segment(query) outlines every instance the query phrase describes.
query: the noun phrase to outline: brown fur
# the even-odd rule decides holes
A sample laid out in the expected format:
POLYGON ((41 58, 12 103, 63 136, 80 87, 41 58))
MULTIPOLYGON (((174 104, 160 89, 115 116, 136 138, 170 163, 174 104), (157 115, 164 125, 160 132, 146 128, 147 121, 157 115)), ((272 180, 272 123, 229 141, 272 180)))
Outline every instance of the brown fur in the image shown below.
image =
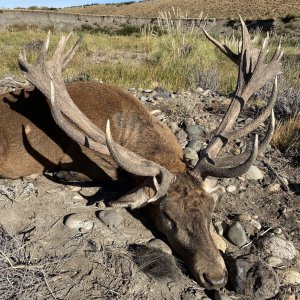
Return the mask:
MULTIPOLYGON (((81 172, 93 179, 102 179, 103 175, 96 166, 100 166, 111 178, 116 179, 116 165, 110 157, 98 154, 90 150, 77 145, 55 124, 43 95, 35 89, 23 89, 3 94, 0 103, 1 114, 0 121, 0 155, 0 177, 15 178, 54 169, 59 167, 81 172)), ((162 124, 151 115, 143 104, 131 95, 116 87, 110 85, 90 82, 84 83, 74 83, 67 86, 68 91, 72 99, 82 112, 86 114, 100 129, 105 130, 106 120, 111 119, 113 137, 120 144, 144 157, 164 166, 174 173, 182 173, 185 169, 181 147, 174 136, 166 126, 162 124), (166 143, 161 143, 162 138, 166 143)))

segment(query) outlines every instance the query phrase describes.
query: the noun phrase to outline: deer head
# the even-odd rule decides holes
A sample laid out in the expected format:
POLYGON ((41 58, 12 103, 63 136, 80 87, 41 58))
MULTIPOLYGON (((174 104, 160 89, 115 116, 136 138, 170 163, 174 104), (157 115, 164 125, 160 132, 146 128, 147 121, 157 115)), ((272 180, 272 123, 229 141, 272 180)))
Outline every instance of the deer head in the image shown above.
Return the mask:
MULTIPOLYGON (((204 30, 206 37, 238 66, 238 77, 236 89, 229 107, 220 125, 207 147, 200 152, 199 161, 194 170, 189 171, 185 168, 177 167, 183 165, 183 161, 179 158, 172 159, 172 150, 166 153, 155 153, 156 149, 151 149, 151 140, 147 144, 150 150, 144 152, 143 156, 123 146, 120 137, 123 133, 122 128, 114 121, 116 112, 111 112, 111 119, 101 122, 106 125, 106 132, 95 125, 75 106, 66 89, 62 74, 62 70, 66 60, 74 50, 78 43, 65 55, 64 50, 70 35, 66 37, 62 37, 51 59, 46 61, 49 39, 49 34, 35 65, 31 65, 27 61, 24 47, 20 54, 19 59, 21 68, 26 78, 46 96, 53 116, 56 122, 70 137, 81 145, 91 148, 101 154, 110 155, 119 166, 128 172, 141 179, 139 185, 117 201, 113 205, 124 207, 136 208, 152 204, 157 228, 164 233, 174 250, 179 253, 188 265, 196 280, 208 289, 225 286, 227 279, 227 271, 223 260, 212 239, 210 232, 212 214, 215 203, 210 192, 214 190, 207 186, 207 176, 231 178, 239 176, 246 172, 254 162, 259 152, 263 151, 270 141, 274 128, 274 117, 273 108, 277 95, 277 84, 276 77, 280 72, 280 63, 282 52, 279 45, 272 58, 267 64, 265 60, 269 36, 265 39, 260 50, 256 49, 256 41, 251 39, 244 23, 241 19, 242 27, 242 45, 238 54, 233 53, 229 48, 214 39, 204 30), (275 77, 272 96, 263 113, 252 123, 238 131, 233 128, 240 112, 253 93, 274 79, 275 77), (269 128, 263 141, 259 144, 257 134, 255 137, 252 151, 231 157, 218 157, 221 150, 228 142, 246 135, 254 130, 269 117, 271 115, 269 128)), ((153 127, 153 131, 162 131, 167 130, 153 121, 149 121, 145 126, 153 127)), ((136 140, 144 138, 142 130, 136 140)), ((160 143, 165 143, 164 138, 160 136, 160 143)), ((179 146, 175 145, 165 149, 172 149, 179 146)), ((130 118, 130 112, 126 112, 130 118)))

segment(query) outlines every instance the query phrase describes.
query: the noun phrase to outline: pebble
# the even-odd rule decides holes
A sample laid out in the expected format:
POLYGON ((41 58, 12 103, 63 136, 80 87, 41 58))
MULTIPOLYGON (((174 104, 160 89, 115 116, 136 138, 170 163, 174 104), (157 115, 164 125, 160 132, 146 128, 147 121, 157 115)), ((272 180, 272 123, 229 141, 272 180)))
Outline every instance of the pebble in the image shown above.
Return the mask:
POLYGON ((224 229, 222 225, 222 222, 218 221, 214 223, 214 227, 218 235, 219 234, 221 236, 223 235, 224 231, 224 229))
POLYGON ((199 87, 197 87, 196 91, 200 93, 203 93, 204 92, 203 88, 199 87))
POLYGON ((229 193, 234 193, 237 189, 235 185, 229 185, 226 187, 226 191, 229 193))
POLYGON ((215 300, 230 300, 231 298, 227 295, 224 293, 220 291, 215 291, 214 296, 215 300))
POLYGON ((282 259, 281 259, 277 257, 271 256, 269 257, 268 257, 267 261, 268 265, 272 266, 270 267, 275 267, 283 263, 282 259))
POLYGON ((292 242, 277 236, 269 236, 261 238, 258 242, 258 246, 260 250, 267 254, 286 260, 291 260, 295 258, 296 254, 297 251, 292 242))
POLYGON ((143 91, 146 93, 152 93, 152 90, 151 89, 147 89, 143 91))
POLYGON ((278 277, 276 273, 272 268, 261 261, 257 259, 257 255, 245 255, 237 258, 235 262, 236 272, 236 277, 233 283, 234 288, 236 292, 247 296, 251 296, 251 298, 259 300, 268 299, 274 297, 278 293, 279 289, 279 282, 278 277))
POLYGON ((152 239, 148 242, 148 246, 152 248, 158 249, 167 254, 171 255, 172 253, 172 251, 170 247, 163 241, 159 239, 152 239))
POLYGON ((81 230, 85 230, 87 231, 92 229, 94 225, 94 222, 89 220, 85 220, 81 217, 76 214, 71 214, 64 217, 64 222, 63 220, 64 225, 71 229, 75 229, 81 231, 81 230))
POLYGON ((276 228, 275 229, 274 227, 273 232, 278 235, 282 233, 282 229, 278 227, 276 228))
POLYGON ((117 227, 122 223, 123 219, 123 218, 117 210, 112 208, 107 208, 107 209, 100 212, 98 217, 104 224, 110 227, 117 227))
POLYGON ((277 192, 281 190, 280 184, 276 183, 269 185, 268 190, 271 194, 272 193, 277 192))
POLYGON ((80 186, 74 186, 70 185, 66 187, 68 188, 67 189, 73 192, 78 192, 82 189, 81 188, 80 186))
POLYGON ((199 158, 195 158, 197 159, 192 159, 189 163, 191 167, 195 167, 197 164, 199 160, 199 158))
POLYGON ((170 94, 168 93, 156 93, 158 94, 154 95, 154 99, 157 100, 161 101, 162 100, 168 99, 170 96, 170 94))
POLYGON ((176 136, 179 142, 182 146, 183 147, 185 147, 187 143, 188 143, 186 139, 187 139, 187 133, 182 129, 180 129, 176 134, 176 136))
POLYGON ((255 228, 259 230, 263 227, 261 225, 257 220, 252 219, 250 222, 251 225, 255 228))
POLYGON ((206 90, 201 94, 205 97, 207 97, 211 95, 211 91, 208 89, 206 90))
POLYGON ((186 126, 185 130, 189 135, 193 135, 202 136, 204 132, 204 127, 201 125, 188 125, 190 126, 186 126))
POLYGON ((246 244, 248 241, 245 230, 239 222, 234 222, 229 228, 227 234, 228 239, 235 245, 239 247, 240 247, 246 244))
POLYGON ((252 219, 251 215, 247 214, 240 214, 238 217, 239 220, 245 222, 250 222, 252 219))
POLYGON ((292 270, 286 270, 281 273, 282 284, 285 285, 300 285, 300 273, 298 271, 292 270))
POLYGON ((187 146, 188 147, 192 149, 197 152, 199 152, 201 149, 201 144, 200 140, 196 139, 197 140, 193 140, 188 143, 187 146))
POLYGON ((145 102, 149 100, 149 97, 143 96, 141 96, 140 99, 141 101, 145 102))
POLYGON ((170 122, 168 125, 170 129, 171 129, 174 134, 178 132, 180 129, 180 128, 176 122, 170 122))
POLYGON ((257 167, 253 165, 252 165, 248 171, 244 174, 244 177, 249 180, 259 180, 264 178, 264 175, 262 171, 257 167))
POLYGON ((196 151, 191 148, 187 147, 184 150, 184 155, 185 159, 189 161, 191 160, 198 159, 198 155, 196 151))

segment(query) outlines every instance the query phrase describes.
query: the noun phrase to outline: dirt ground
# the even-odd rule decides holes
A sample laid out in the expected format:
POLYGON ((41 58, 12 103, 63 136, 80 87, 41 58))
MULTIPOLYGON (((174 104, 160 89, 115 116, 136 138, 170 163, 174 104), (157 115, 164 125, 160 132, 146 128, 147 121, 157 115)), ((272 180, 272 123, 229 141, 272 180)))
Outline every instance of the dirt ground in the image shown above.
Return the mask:
MULTIPOLYGON (((214 297, 212 292, 206 291, 195 282, 179 258, 147 247, 148 241, 154 238, 163 238, 154 228, 142 211, 131 212, 124 209, 117 210, 123 219, 119 227, 107 227, 97 216, 106 206, 102 200, 109 194, 118 193, 118 183, 107 186, 95 183, 83 184, 66 184, 57 182, 51 174, 40 174, 16 180, 0 179, 0 299, 165 299, 180 299, 185 300, 200 299, 204 296, 214 297), (92 229, 72 229, 64 224, 66 216, 74 214, 81 220, 91 222, 92 229)), ((237 193, 225 193, 219 200, 213 217, 213 221, 222 221, 229 224, 239 215, 247 213, 255 217, 263 227, 248 238, 253 242, 241 249, 229 243, 225 258, 229 271, 232 259, 244 253, 257 253, 256 239, 259 234, 271 228, 281 228, 283 235, 300 250, 300 181, 299 170, 295 167, 275 149, 271 149, 257 164, 264 173, 264 179, 257 181, 241 179, 221 180, 220 184, 225 186, 229 183, 238 187, 237 193), (278 182, 278 175, 285 177, 288 181, 288 192, 284 185, 275 194, 267 189, 270 185, 278 182)), ((300 293, 300 288, 296 286, 281 287, 281 292, 276 299, 285 299, 283 295, 291 293, 300 293)), ((234 293, 230 281, 225 292, 234 299, 251 299, 234 293)), ((208 122, 207 115, 216 120, 221 116, 213 116, 201 106, 203 122, 208 122)), ((160 109, 168 114, 168 106, 151 103, 150 109, 160 109)), ((289 263, 300 270, 299 260, 289 263)), ((178 122, 172 113, 169 117, 178 122)))

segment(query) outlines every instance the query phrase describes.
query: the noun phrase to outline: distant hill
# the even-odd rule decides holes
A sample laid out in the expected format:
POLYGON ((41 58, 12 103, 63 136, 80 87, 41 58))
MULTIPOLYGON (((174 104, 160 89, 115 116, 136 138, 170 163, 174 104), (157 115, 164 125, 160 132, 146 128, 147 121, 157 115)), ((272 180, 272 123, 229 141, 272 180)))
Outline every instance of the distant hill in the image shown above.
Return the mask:
POLYGON ((180 9, 182 13, 187 13, 189 17, 197 17, 203 12, 204 16, 213 17, 220 19, 237 18, 239 13, 243 18, 258 19, 279 18, 289 16, 300 16, 300 0, 147 0, 149 1, 137 2, 131 2, 115 4, 97 5, 92 5, 80 7, 65 8, 61 10, 67 12, 89 14, 112 15, 127 15, 139 17, 156 17, 159 11, 170 11, 172 7, 180 9))

